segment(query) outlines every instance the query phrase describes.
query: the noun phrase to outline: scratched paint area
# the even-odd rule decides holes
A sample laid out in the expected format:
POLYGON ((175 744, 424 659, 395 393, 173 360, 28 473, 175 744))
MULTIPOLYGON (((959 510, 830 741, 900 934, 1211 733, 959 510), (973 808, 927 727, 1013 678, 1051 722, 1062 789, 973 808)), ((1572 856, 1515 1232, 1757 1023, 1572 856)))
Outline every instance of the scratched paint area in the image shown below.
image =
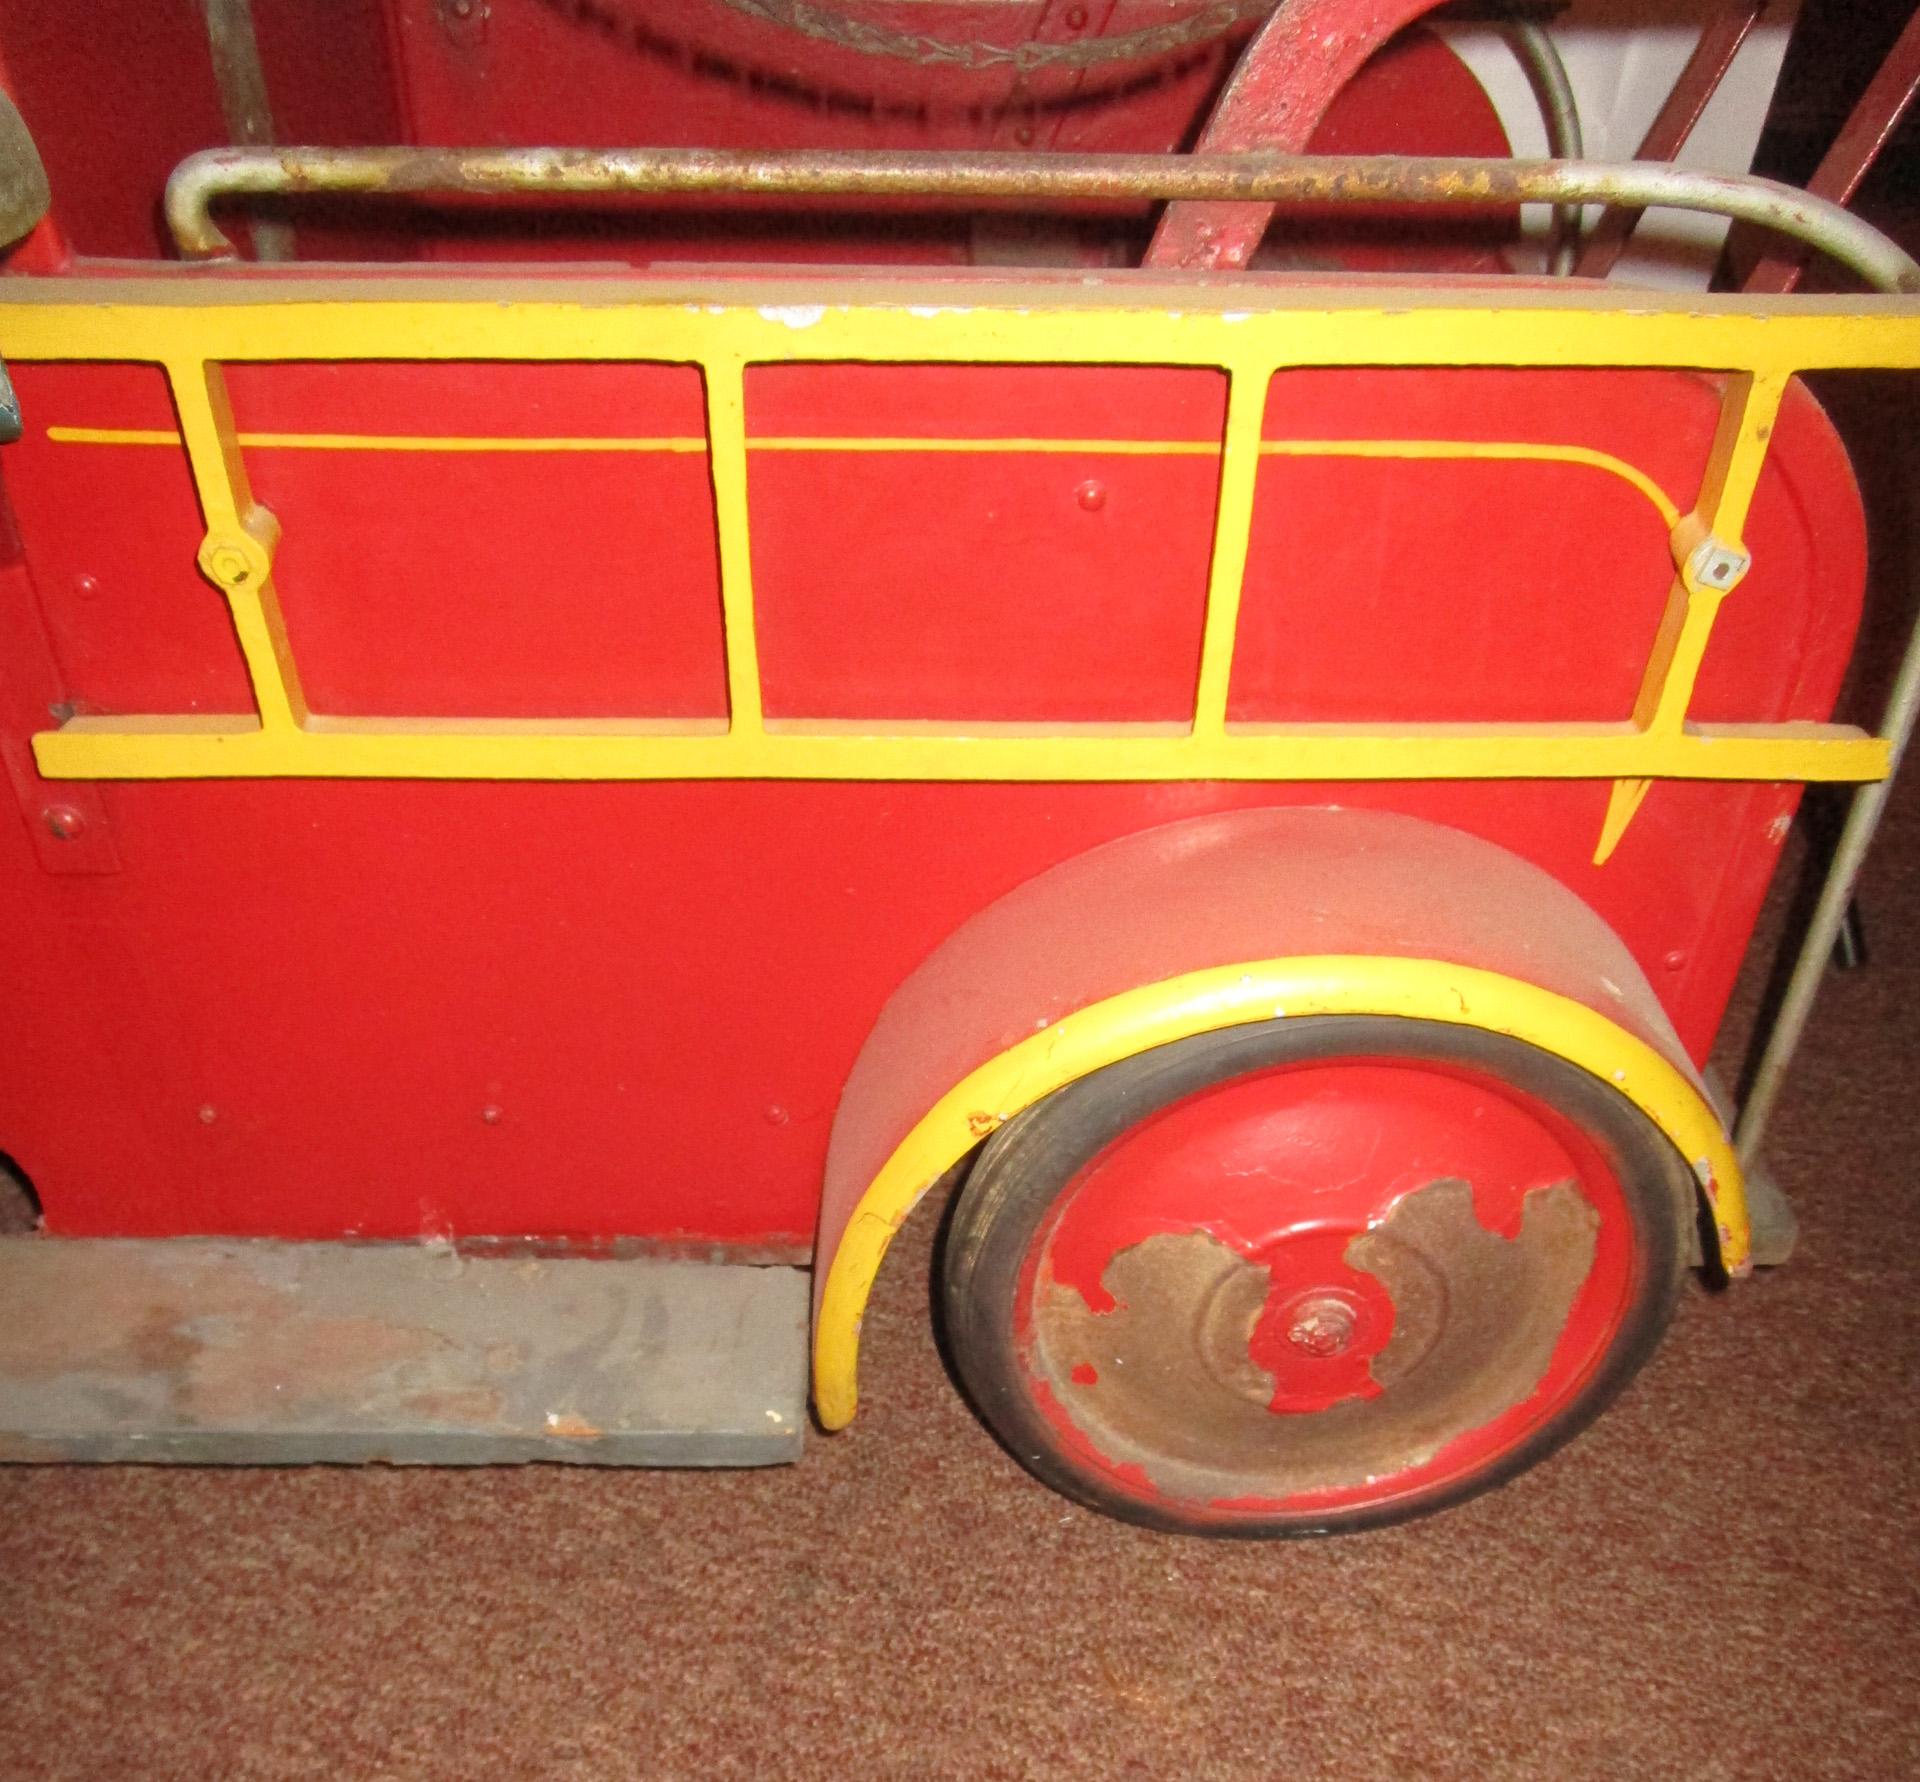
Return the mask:
POLYGON ((1423 1466, 1451 1444, 1526 1402, 1539 1386, 1595 1257, 1599 1215, 1570 1182, 1530 1193, 1520 1231, 1510 1240, 1479 1225, 1466 1182, 1435 1182, 1404 1197, 1382 1223, 1350 1241, 1348 1262, 1383 1283, 1397 1310, 1392 1333, 1370 1369, 1378 1390, 1309 1414, 1274 1414, 1275 1380, 1249 1350, 1269 1291, 1269 1271, 1204 1232, 1155 1236, 1114 1256, 1103 1279, 1114 1309, 1095 1313, 1076 1290, 1053 1285, 1036 1309, 1033 1357, 1047 1386, 1112 1466, 1139 1466, 1156 1491, 1183 1502, 1206 1504, 1344 1490, 1423 1466))

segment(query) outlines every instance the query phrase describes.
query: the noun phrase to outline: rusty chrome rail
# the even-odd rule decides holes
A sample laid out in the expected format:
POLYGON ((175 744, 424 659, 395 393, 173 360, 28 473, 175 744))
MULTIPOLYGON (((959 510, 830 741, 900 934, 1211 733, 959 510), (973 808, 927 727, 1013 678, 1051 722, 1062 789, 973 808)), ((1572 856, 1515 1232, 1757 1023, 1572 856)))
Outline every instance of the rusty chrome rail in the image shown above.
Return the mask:
POLYGON ((1787 236, 1837 261, 1878 291, 1920 292, 1920 266, 1873 227, 1835 205, 1777 182, 1658 164, 1453 158, 1236 155, 795 152, 771 153, 705 149, 261 148, 208 149, 184 159, 168 181, 164 209, 177 246, 188 260, 236 258, 235 246, 212 219, 212 206, 228 198, 327 195, 437 199, 475 196, 620 198, 709 195, 964 199, 1039 204, 1078 200, 1388 204, 1606 204, 1721 214, 1787 236))

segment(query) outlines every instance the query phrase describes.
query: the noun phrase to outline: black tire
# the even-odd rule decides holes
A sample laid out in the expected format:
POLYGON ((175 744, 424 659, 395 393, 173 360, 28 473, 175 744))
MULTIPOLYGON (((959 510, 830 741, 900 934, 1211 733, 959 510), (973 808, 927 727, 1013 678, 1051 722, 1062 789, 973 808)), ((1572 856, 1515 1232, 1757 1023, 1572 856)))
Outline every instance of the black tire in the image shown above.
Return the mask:
POLYGON ((1463 1026, 1381 1017, 1290 1018, 1211 1032, 1143 1053, 1074 1082, 1008 1123, 985 1145, 953 1210, 941 1265, 941 1306, 952 1361, 973 1407, 1012 1455, 1036 1477, 1072 1499, 1127 1521, 1162 1530, 1244 1538, 1284 1538, 1363 1530, 1410 1520, 1495 1488, 1549 1455, 1599 1416, 1652 1353, 1668 1325, 1687 1265, 1696 1194, 1686 1163, 1655 1125, 1611 1086, 1566 1061, 1509 1037, 1463 1026), (1273 1066, 1352 1058, 1464 1066, 1536 1098, 1579 1129, 1607 1159, 1632 1225, 1635 1260, 1628 1307, 1578 1391, 1523 1440, 1462 1477, 1380 1502, 1330 1510, 1233 1512, 1143 1492, 1071 1451, 1041 1409, 1016 1336, 1016 1306, 1024 1260, 1070 1181, 1114 1141, 1179 1100, 1273 1066))

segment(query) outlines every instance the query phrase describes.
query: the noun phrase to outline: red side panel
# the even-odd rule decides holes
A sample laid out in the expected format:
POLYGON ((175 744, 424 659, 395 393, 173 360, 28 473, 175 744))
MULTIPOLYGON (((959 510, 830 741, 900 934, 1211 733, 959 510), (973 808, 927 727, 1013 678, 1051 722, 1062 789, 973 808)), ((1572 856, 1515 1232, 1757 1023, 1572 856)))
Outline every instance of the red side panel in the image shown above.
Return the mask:
POLYGON ((1179 721, 1190 712, 1206 592, 1225 380, 1219 372, 1152 368, 761 366, 747 375, 749 437, 765 442, 752 456, 754 575, 767 709, 770 716, 1179 721), (949 442, 957 449, 928 451, 785 450, 778 447, 813 438, 949 442), (963 449, 1009 439, 1033 442, 1027 451, 963 449), (1100 444, 1175 448, 1129 455, 1100 444))
MULTIPOLYGON (((1229 713, 1244 720, 1338 721, 1622 719, 1629 716, 1673 576, 1666 519, 1648 495, 1615 471, 1584 462, 1343 455, 1437 442, 1565 445, 1621 459, 1651 479, 1684 512, 1700 479, 1718 413, 1718 391, 1708 379, 1676 373, 1563 371, 1549 377, 1513 370, 1296 370, 1274 378, 1265 423, 1263 464, 1229 713)), ((1806 568, 1797 552, 1789 583, 1806 568)))
POLYGON ((238 366, 228 378, 255 495, 280 518, 284 543, 275 568, 288 630, 314 711, 346 715, 724 717, 725 677, 702 384, 696 368, 664 365, 482 365, 457 364, 238 366), (478 450, 415 449, 446 435, 480 443, 478 450))
POLYGON ((254 708, 245 670, 223 599, 198 573, 194 557, 204 533, 184 452, 173 446, 85 444, 59 438, 48 429, 130 430, 168 439, 175 435, 175 418, 163 373, 152 366, 25 364, 9 367, 29 423, 27 434, 0 459, 7 491, 28 549, 55 653, 67 678, 69 703, 83 712, 234 712, 254 708))
MULTIPOLYGON (((803 1242, 814 1224, 829 1120, 854 1057, 888 995, 937 943, 994 898, 1085 848, 1190 814, 1316 802, 1400 810, 1477 834, 1531 859, 1584 899, 1625 939, 1696 1059, 1709 1045, 1794 797, 1790 788, 1658 785, 1611 863, 1591 866, 1607 788, 1583 783, 1348 787, 265 783, 100 786, 119 871, 49 872, 27 819, 0 826, 0 1016, 15 1039, 0 1084, 0 1145, 34 1176, 54 1228, 75 1232, 638 1234, 803 1242)), ((900 369, 757 375, 749 391, 751 502, 769 696, 777 712, 1062 716, 1163 713, 1191 675, 1216 463, 1204 450, 1032 451, 1019 437, 1193 446, 1219 425, 1217 383, 1188 373, 900 369), (812 437, 1004 442, 998 452, 795 450, 812 437)), ((250 473, 287 526, 277 577, 316 702, 341 712, 717 712, 721 689, 711 507, 697 453, 634 444, 699 434, 698 388, 680 367, 329 370, 293 365, 234 373, 250 473), (554 438, 621 441, 589 452, 521 449, 554 438), (466 440, 467 449, 387 449, 428 433, 466 440)), ((1240 698, 1318 714, 1456 715, 1461 680, 1498 710, 1597 710, 1627 686, 1612 628, 1646 622, 1666 583, 1637 495, 1603 472, 1558 466, 1552 510, 1571 566, 1492 592, 1542 500, 1537 466, 1493 462, 1467 488, 1451 465, 1271 456, 1263 473, 1240 698), (1319 516, 1346 491, 1372 556, 1319 516), (1551 606, 1504 630, 1512 600, 1551 606), (1310 512, 1296 480, 1324 475, 1310 512)), ((155 373, 22 367, 29 436, 0 458, 31 572, 0 576, 14 629, 45 614, 68 700, 107 710, 236 709, 245 697, 218 597, 191 569, 200 524, 155 373), (48 428, 137 429, 163 443, 85 443, 48 428)), ((1759 567, 1728 604, 1697 701, 1707 714, 1760 720, 1825 710, 1843 669, 1863 577, 1862 523, 1843 455, 1810 399, 1785 408, 1751 535, 1759 567)), ((1606 397, 1578 372, 1466 385, 1444 402, 1362 372, 1289 395, 1272 437, 1559 438, 1631 459, 1689 505, 1700 451, 1698 387, 1679 379, 1606 397)), ((58 699, 7 682, 7 727, 18 744, 58 699)))

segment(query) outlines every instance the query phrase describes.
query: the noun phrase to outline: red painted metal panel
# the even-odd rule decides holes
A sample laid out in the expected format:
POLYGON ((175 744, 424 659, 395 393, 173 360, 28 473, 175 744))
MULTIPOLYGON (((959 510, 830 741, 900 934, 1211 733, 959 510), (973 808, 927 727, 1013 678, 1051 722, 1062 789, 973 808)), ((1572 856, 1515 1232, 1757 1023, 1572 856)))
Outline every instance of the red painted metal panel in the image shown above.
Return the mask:
MULTIPOLYGON (((1629 715, 1674 572, 1661 513, 1631 483, 1588 464, 1270 456, 1263 462, 1230 713, 1245 720, 1478 720, 1622 719, 1629 715)), ((1263 433, 1268 441, 1485 441, 1573 446, 1620 456, 1660 484, 1683 512, 1690 505, 1716 424, 1717 393, 1705 380, 1665 373, 1300 370, 1274 378, 1263 433)))
POLYGON ((828 1121, 858 1047, 892 989, 939 940, 994 897, 1083 848, 1183 814, 1264 804, 1329 802, 1410 810, 1524 850, 1591 901, 1632 944, 1696 1055, 1705 1050, 1779 841, 1771 825, 1792 797, 1774 789, 1660 787, 1608 868, 1587 865, 1605 797, 1599 786, 1314 787, 561 786, 182 784, 105 788, 125 870, 105 880, 48 879, 16 825, 0 843, 1 894, 35 944, 8 948, 7 1021, 31 1038, 0 1085, 0 1144, 34 1175, 54 1229, 76 1232, 645 1234, 748 1241, 804 1238, 813 1225, 828 1121))
POLYGON ((374 443, 412 436, 575 445, 604 439, 606 450, 341 450, 260 443, 244 453, 256 497, 280 518, 284 537, 275 571, 289 633, 313 709, 334 714, 723 717, 726 699, 710 479, 704 450, 618 449, 620 442, 704 441, 704 396, 696 368, 660 365, 366 364, 235 366, 228 375, 237 423, 245 435, 359 437, 374 443))
POLYGON ((0 678, 0 761, 34 858, 44 872, 59 875, 89 875, 119 871, 120 862, 99 788, 86 784, 52 785, 39 778, 27 737, 70 706, 72 696, 50 646, 40 602, 27 568, 15 518, 0 496, 0 660, 6 667, 0 678))
MULTIPOLYGON (((1044 451, 847 453, 758 450, 751 457, 752 536, 766 703, 769 716, 1016 719, 1181 719, 1191 711, 1211 542, 1217 457, 1044 451)), ((1216 372, 1162 368, 829 366, 758 367, 747 374, 749 438, 815 437, 1216 443, 1224 420, 1225 378, 1216 372)))
MULTIPOLYGON (((1708 1047, 1794 800, 1792 788, 1659 784, 1608 866, 1590 865, 1606 788, 1583 783, 1392 786, 492 785, 268 782, 100 787, 123 870, 96 878, 49 875, 26 822, 0 826, 0 899, 23 942, 0 949, 0 1017, 22 1040, 0 1082, 0 1144, 34 1175, 54 1229, 83 1232, 636 1234, 747 1242, 803 1242, 815 1219, 829 1118, 856 1052, 890 992, 941 939, 1000 894, 1087 847, 1191 813, 1320 802, 1409 811, 1521 851, 1586 899, 1627 941, 1696 1058, 1708 1047)), ((985 626, 964 652, 915 651, 915 622, 962 623, 948 587, 977 545, 1029 540, 976 596, 1046 606, 1070 565, 1161 640, 1195 596, 1197 565, 1155 581, 1077 541, 1076 522, 1125 518, 1136 500, 1175 538, 1203 538, 1211 515, 1212 457, 1111 461, 1108 507, 1067 511, 1073 460, 1034 452, 968 462, 969 485, 933 457, 756 452, 751 463, 757 551, 785 525, 805 572, 763 562, 770 690, 945 710, 1013 691, 1038 716, 1083 712, 1091 694, 1063 627, 1018 653, 985 626), (846 679, 803 630, 845 571, 877 628, 836 632, 846 679), (805 504, 853 473, 896 495, 800 536, 805 504), (867 568, 922 529, 949 545, 920 585, 867 568), (1031 533, 996 520, 1035 501, 1031 533)), ((641 571, 623 564, 599 589, 617 663, 525 661, 542 616, 579 582, 566 553, 712 551, 707 504, 634 502, 656 460, 634 453, 571 507, 574 459, 495 454, 488 493, 430 547, 379 530, 446 482, 435 455, 255 451, 262 496, 290 516, 279 581, 323 687, 380 703, 423 695, 512 712, 591 690, 591 707, 668 687, 616 621, 641 571), (515 565, 484 606, 514 628, 512 649, 474 648, 475 572, 496 552, 515 565), (568 518, 532 548, 512 477, 568 518)), ((216 596, 190 569, 196 521, 176 449, 49 444, 45 425, 162 425, 150 373, 25 368, 34 435, 3 460, 53 634, 123 709, 231 695, 232 645, 216 596), (97 623, 73 585, 84 552, 140 598, 97 623)), ((1699 686, 1701 711, 1757 719, 1823 711, 1836 691, 1860 597, 1862 522, 1843 454, 1809 398, 1785 408, 1751 532, 1758 567, 1727 607, 1699 686)), ((1196 439, 1218 424, 1218 388, 1191 373, 834 370, 755 381, 751 427, 997 436, 1022 415, 1030 432, 1196 439)), ((662 428, 690 414, 683 385, 592 370, 523 383, 514 367, 437 386, 276 366, 237 378, 245 425, 509 431, 630 423, 644 390, 662 428)), ((1668 378, 1601 396, 1586 373, 1528 373, 1528 386, 1572 379, 1569 403, 1489 377, 1470 402, 1371 373, 1337 375, 1289 428, 1491 438, 1577 410, 1585 440, 1655 469, 1683 504, 1697 448, 1697 386, 1668 378)), ((1380 647, 1342 667, 1355 708, 1435 714, 1445 691, 1387 627, 1380 647)), ((1461 547, 1450 554, 1405 539, 1441 609, 1479 615, 1483 580, 1464 543, 1490 523, 1480 506, 1421 507, 1461 547)), ((1343 566, 1294 561, 1284 614, 1327 639, 1375 589, 1343 566)), ((1568 550, 1611 564, 1620 548, 1600 473, 1579 471, 1552 511, 1568 550)), ((1490 653, 1483 694, 1557 673, 1524 626, 1511 656, 1490 653)), ((12 746, 44 721, 8 666, 12 746)), ((1261 527, 1302 517, 1266 483, 1261 527)), ((1526 466, 1484 466, 1509 506, 1526 466)), ((1596 641, 1621 614, 1604 600, 1583 612, 1596 641)), ((34 590, 16 575, 0 587, 19 618, 34 590)), ((1557 576, 1542 601, 1587 585, 1557 576)))
POLYGON ((132 446, 102 447, 56 442, 48 427, 133 429, 173 433, 175 418, 163 373, 150 366, 26 364, 11 368, 23 405, 26 433, 4 456, 6 487, 28 545, 54 648, 77 711, 251 712, 254 703, 224 600, 194 566, 203 530, 184 453, 176 449, 132 446))
POLYGON ((1736 713, 1761 707, 1791 718, 1821 718, 1830 711, 1850 654, 1860 598, 1841 594, 1865 583, 1867 539, 1861 520, 1861 498, 1843 443, 1804 384, 1789 387, 1759 481, 1745 537, 1754 559, 1750 575, 1723 605, 1707 649, 1689 712, 1701 722, 1738 721, 1736 713))

